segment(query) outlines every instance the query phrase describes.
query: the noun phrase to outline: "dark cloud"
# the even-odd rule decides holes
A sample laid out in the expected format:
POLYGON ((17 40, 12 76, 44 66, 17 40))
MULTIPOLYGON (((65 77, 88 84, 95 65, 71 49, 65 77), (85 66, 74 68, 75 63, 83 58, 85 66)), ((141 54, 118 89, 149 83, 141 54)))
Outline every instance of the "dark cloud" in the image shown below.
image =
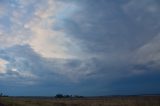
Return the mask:
MULTIPOLYGON (((89 53, 102 57, 97 59, 92 63, 96 66, 95 70, 97 70, 95 73, 96 75, 103 74, 104 76, 114 78, 108 81, 106 77, 102 82, 109 83, 116 79, 120 77, 132 76, 136 77, 137 74, 144 75, 142 74, 158 71, 159 67, 156 66, 159 64, 159 60, 153 62, 152 59, 145 63, 140 63, 136 61, 137 57, 144 55, 146 53, 137 54, 141 48, 149 43, 150 45, 153 49, 158 44, 159 40, 155 42, 157 42, 154 46, 150 44, 155 41, 150 41, 157 37, 159 33, 160 24, 159 15, 160 9, 156 0, 150 1, 152 0, 142 1, 134 0, 126 1, 121 1, 99 0, 98 2, 96 1, 85 1, 77 2, 82 9, 76 13, 72 18, 68 17, 63 20, 61 20, 64 26, 59 28, 63 29, 70 35, 83 41, 89 53), (139 71, 141 72, 135 72, 135 70, 139 71)), ((144 56, 154 55, 154 52, 149 52, 144 56)), ((149 51, 152 51, 151 48, 145 48, 145 50, 149 49, 149 51)), ((143 89, 143 86, 140 86, 140 89, 143 89)), ((157 47, 154 51, 158 50, 157 47)), ((145 78, 148 76, 144 76, 145 78)), ((136 81, 135 84, 136 87, 136 81)), ((128 91, 131 92, 133 91, 128 91)))

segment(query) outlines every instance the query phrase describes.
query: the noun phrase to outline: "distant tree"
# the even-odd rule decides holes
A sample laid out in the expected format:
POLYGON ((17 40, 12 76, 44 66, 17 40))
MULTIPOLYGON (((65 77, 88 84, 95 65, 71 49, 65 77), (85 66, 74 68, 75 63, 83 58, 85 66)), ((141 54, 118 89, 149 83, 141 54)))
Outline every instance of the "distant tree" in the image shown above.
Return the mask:
POLYGON ((63 98, 64 97, 63 94, 58 94, 54 97, 57 98, 63 98))
POLYGON ((74 98, 84 98, 84 96, 75 95, 74 98))
POLYGON ((55 97, 56 98, 85 98, 83 96, 75 95, 74 96, 70 95, 57 94, 55 97))
POLYGON ((8 95, 4 95, 3 93, 0 93, 0 97, 8 97, 8 95))

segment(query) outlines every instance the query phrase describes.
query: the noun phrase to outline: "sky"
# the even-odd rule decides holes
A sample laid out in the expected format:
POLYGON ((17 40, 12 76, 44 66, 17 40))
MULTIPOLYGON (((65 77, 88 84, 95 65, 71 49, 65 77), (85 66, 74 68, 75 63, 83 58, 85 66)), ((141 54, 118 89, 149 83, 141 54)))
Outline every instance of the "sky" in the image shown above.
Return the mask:
POLYGON ((90 96, 119 95, 150 94, 160 94, 160 14, 160 0, 0 0, 0 92, 13 96, 53 96, 59 93, 66 94, 90 96))

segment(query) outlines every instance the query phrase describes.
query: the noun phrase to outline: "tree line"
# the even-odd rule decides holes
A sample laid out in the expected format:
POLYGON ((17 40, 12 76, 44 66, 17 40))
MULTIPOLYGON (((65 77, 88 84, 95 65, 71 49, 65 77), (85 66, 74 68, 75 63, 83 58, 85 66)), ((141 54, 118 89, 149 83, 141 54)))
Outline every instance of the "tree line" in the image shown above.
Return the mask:
MULTIPOLYGON (((84 96, 74 95, 65 95, 61 94, 57 94, 53 97, 56 98, 84 98, 84 96)), ((0 97, 8 97, 8 95, 4 95, 3 93, 0 93, 0 97)))
POLYGON ((8 95, 4 95, 3 93, 0 93, 0 97, 8 97, 8 95))
POLYGON ((85 98, 83 96, 75 95, 68 95, 58 94, 54 97, 57 98, 85 98))

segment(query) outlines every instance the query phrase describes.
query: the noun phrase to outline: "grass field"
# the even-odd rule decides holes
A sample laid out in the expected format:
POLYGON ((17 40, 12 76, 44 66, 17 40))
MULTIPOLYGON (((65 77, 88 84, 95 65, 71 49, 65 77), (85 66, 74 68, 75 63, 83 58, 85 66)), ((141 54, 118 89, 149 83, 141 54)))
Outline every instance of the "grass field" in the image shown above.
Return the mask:
POLYGON ((45 99, 39 98, 24 98, 6 97, 1 97, 0 100, 0 106, 4 104, 4 106, 160 106, 160 96, 120 96, 116 97, 112 97, 98 98, 81 98, 77 99, 73 98, 63 99, 55 99, 49 98, 45 99))

